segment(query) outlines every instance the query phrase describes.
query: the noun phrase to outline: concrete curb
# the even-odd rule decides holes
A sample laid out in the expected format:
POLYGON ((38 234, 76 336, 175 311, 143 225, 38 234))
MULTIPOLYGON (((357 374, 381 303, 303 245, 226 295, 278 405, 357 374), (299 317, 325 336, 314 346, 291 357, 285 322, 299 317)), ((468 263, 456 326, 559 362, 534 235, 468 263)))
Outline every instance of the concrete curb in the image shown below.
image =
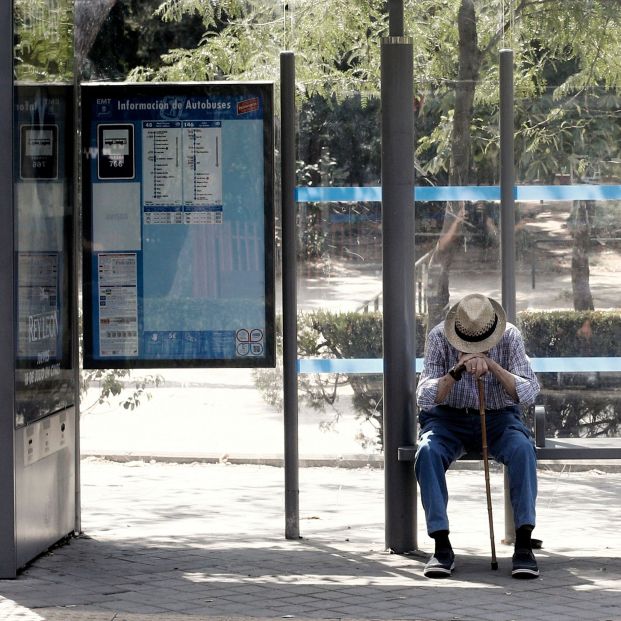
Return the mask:
MULTIPOLYGON (((166 453, 117 453, 110 451, 82 451, 82 458, 96 458, 121 463, 126 463, 134 461, 184 464, 195 463, 244 465, 261 465, 275 467, 284 467, 284 458, 279 455, 247 455, 243 454, 233 455, 166 453)), ((345 455, 343 456, 308 456, 299 458, 299 468, 316 467, 359 468, 384 468, 384 459, 382 455, 345 455)), ((539 461, 538 468, 542 471, 567 471, 580 472, 594 470, 613 473, 621 472, 621 460, 573 460, 565 462, 559 460, 539 461)), ((483 462, 469 461, 458 461, 451 468, 455 470, 483 470, 483 462)), ((500 470, 502 466, 490 460, 490 468, 500 470)))

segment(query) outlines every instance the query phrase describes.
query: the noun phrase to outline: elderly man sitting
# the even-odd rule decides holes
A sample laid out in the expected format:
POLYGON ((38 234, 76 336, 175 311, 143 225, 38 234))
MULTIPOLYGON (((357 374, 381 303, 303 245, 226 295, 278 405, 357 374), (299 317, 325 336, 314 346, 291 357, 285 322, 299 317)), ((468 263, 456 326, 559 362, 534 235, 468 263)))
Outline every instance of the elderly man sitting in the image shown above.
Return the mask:
POLYGON ((495 300, 479 294, 466 296, 449 310, 445 321, 429 331, 425 350, 424 367, 417 388, 420 434, 415 466, 429 536, 435 540, 435 551, 424 569, 424 575, 431 578, 449 577, 455 566, 455 557, 449 538, 449 525, 447 512, 448 496, 445 474, 450 465, 466 451, 481 450, 481 421, 477 383, 483 377, 486 410, 485 420, 490 455, 508 468, 511 501, 516 529, 515 549, 512 560, 512 575, 516 578, 534 578, 540 574, 532 550, 531 533, 535 526, 537 485, 536 456, 530 431, 524 423, 519 406, 532 404, 539 391, 539 385, 526 355, 522 336, 515 326, 507 322, 505 311, 495 300))

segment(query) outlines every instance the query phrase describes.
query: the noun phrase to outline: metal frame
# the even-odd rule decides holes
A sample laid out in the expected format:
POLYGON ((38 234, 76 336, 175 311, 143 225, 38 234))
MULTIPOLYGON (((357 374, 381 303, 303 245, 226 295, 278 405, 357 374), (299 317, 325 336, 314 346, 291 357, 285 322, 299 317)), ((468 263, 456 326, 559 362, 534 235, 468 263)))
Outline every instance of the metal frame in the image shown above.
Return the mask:
POLYGON ((2 226, 0 230, 0 310, 0 496, 3 500, 0 506, 0 578, 14 577, 16 573, 15 504, 15 473, 14 378, 14 322, 15 318, 14 303, 14 257, 13 168, 13 118, 13 2, 9 1, 0 4, 0 143, 6 147, 0 150, 0 194, 2 198, 2 226))
POLYGON ((283 316, 283 390, 284 438, 285 510, 285 538, 296 539, 300 537, 299 518, 299 469, 297 359, 297 245, 295 187, 295 166, 296 156, 295 133, 295 55, 291 52, 282 52, 280 58, 281 104, 281 173, 282 231, 282 294, 283 316))
MULTIPOLYGON (((59 540, 75 531, 78 514, 74 506, 78 494, 75 469, 79 467, 75 449, 77 404, 50 413, 44 418, 18 428, 16 424, 16 303, 15 225, 14 184, 15 146, 18 138, 14 135, 16 94, 13 77, 13 3, 9 1, 0 7, 0 140, 5 147, 0 154, 0 188, 3 198, 3 226, 0 230, 0 292, 3 302, 0 308, 0 495, 4 499, 0 506, 0 578, 14 578, 20 569, 59 540)), ((77 333, 73 332, 71 358, 63 362, 72 365, 77 380, 77 333)), ((73 175, 72 145, 67 153, 70 166, 67 175, 73 175)), ((75 295, 67 290, 73 308, 75 295)), ((77 318, 72 316, 72 327, 77 326, 77 318)), ((73 116, 73 102, 67 113, 73 116)), ((73 246, 74 240, 72 236, 68 243, 73 246)), ((66 188, 72 192, 70 181, 66 188)))
POLYGON ((85 83, 81 85, 82 111, 82 195, 83 217, 83 305, 84 367, 98 369, 114 367, 119 368, 154 368, 171 367, 176 368, 273 367, 275 363, 275 331, 274 216, 274 146, 273 83, 264 81, 232 82, 155 83, 85 83), (93 318, 94 314, 93 289, 92 204, 91 190, 92 178, 89 159, 91 112, 93 105, 98 98, 162 97, 172 95, 200 95, 235 96, 243 93, 260 94, 263 98, 264 109, 263 124, 264 185, 263 190, 264 205, 265 281, 264 295, 265 313, 265 355, 261 357, 227 358, 174 358, 95 356, 94 350, 93 318))
POLYGON ((383 299, 384 317, 383 325, 384 371, 383 410, 384 432, 385 506, 385 547, 399 554, 417 549, 416 508, 416 483, 413 471, 398 460, 398 447, 404 443, 414 442, 416 426, 415 407, 416 376, 415 372, 416 344, 414 285, 415 281, 414 154, 413 83, 413 42, 400 34, 396 26, 396 34, 382 40, 381 50, 382 158, 383 299))

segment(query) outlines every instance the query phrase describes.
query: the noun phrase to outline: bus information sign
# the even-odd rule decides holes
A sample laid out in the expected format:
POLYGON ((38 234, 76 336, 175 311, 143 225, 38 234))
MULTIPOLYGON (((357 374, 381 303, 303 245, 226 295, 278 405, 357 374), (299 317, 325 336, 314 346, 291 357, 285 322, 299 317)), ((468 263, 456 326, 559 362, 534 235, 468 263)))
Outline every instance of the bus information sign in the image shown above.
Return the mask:
POLYGON ((128 367, 221 366, 257 367, 274 365, 274 332, 273 89, 270 83, 171 83, 162 84, 86 84, 82 86, 83 130, 84 279, 85 363, 86 368, 128 367))

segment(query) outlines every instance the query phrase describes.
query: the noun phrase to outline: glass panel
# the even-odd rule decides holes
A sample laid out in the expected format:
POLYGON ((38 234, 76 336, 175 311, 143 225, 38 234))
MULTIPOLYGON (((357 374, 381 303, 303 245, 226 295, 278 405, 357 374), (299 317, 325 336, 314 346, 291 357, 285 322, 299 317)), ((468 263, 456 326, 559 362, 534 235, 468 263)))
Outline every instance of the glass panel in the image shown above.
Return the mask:
POLYGON ((73 63, 73 2, 59 0, 46 1, 15 2, 15 74, 18 79, 15 87, 14 160, 15 182, 16 314, 18 323, 16 333, 16 425, 24 425, 74 404, 75 378, 71 360, 72 344, 73 240, 73 89, 71 84, 73 63))
MULTIPOLYGON (((611 47, 614 36, 600 40, 592 34, 617 22, 589 5, 590 36, 583 36, 587 29, 558 29, 558 23, 583 24, 585 7, 564 7, 542 12, 537 4, 522 8, 517 20, 511 3, 472 3, 476 17, 462 34, 478 35, 459 50, 457 21, 468 22, 459 2, 451 2, 440 12, 430 12, 427 3, 406 5, 406 32, 415 38, 416 186, 431 193, 416 202, 417 311, 430 327, 442 319, 447 308, 464 294, 476 290, 500 299, 499 201, 481 190, 499 183, 498 102, 498 48, 511 45, 516 51, 516 153, 518 185, 553 186, 619 182, 618 90, 583 88, 584 80, 593 78, 603 85, 613 72, 603 70, 619 55, 611 47), (474 187, 483 193, 448 199, 435 191, 447 187, 474 187), (592 63, 593 42, 602 43, 602 51, 592 63), (559 91, 546 91, 546 85, 564 85, 559 91), (579 97, 571 83, 579 83, 579 97)), ((351 3, 352 13, 331 12, 325 2, 248 2, 241 20, 235 11, 218 13, 213 7, 233 7, 233 3, 166 3, 165 10, 155 14, 159 0, 125 1, 109 4, 80 2, 89 25, 78 39, 83 76, 98 79, 156 79, 165 80, 250 78, 278 80, 278 51, 291 48, 298 54, 299 186, 378 187, 380 183, 379 44, 386 29, 386 3, 351 3), (216 16, 205 34, 210 11, 216 16), (161 59, 163 49, 178 48, 161 59)), ((612 315, 601 339, 593 317, 576 315, 562 327, 552 311, 589 307, 588 289, 595 309, 617 309, 615 272, 618 259, 619 207, 615 200, 568 198, 563 201, 549 195, 516 205, 517 311, 541 310, 553 348, 539 349, 547 340, 529 335, 529 353, 549 358, 567 344, 564 358, 611 356, 618 359, 618 352, 602 345, 621 342, 612 315)), ((303 316, 318 312, 382 315, 381 203, 367 196, 299 203, 299 259, 298 304, 303 316)), ((606 386, 601 395, 612 404, 614 376, 600 370, 569 375, 563 370, 554 371, 554 382, 581 382, 582 395, 597 395, 595 385, 606 386)), ((381 357, 375 337, 358 340, 353 357, 381 357)), ((303 351, 313 356, 311 339, 303 351)))
POLYGON ((518 304, 531 356, 559 359, 554 372, 538 374, 542 385, 540 401, 546 405, 548 434, 562 437, 583 436, 618 436, 621 411, 621 389, 618 384, 621 355, 621 325, 619 321, 619 294, 618 267, 621 261, 621 200, 588 200, 584 186, 596 184, 592 196, 603 195, 607 187, 621 184, 621 166, 618 147, 621 130, 618 117, 619 94, 611 89, 586 90, 574 97, 559 97, 550 89, 539 98, 520 100, 516 108, 519 112, 516 127, 528 127, 545 122, 546 133, 527 139, 528 132, 518 133, 519 183, 540 186, 539 199, 517 205, 518 304), (566 200, 558 200, 556 187, 566 200))
POLYGON ((84 324, 84 364, 86 368, 188 366, 274 366, 273 198, 273 91, 271 83, 232 84, 181 84, 83 85, 81 90, 83 117, 84 324))

